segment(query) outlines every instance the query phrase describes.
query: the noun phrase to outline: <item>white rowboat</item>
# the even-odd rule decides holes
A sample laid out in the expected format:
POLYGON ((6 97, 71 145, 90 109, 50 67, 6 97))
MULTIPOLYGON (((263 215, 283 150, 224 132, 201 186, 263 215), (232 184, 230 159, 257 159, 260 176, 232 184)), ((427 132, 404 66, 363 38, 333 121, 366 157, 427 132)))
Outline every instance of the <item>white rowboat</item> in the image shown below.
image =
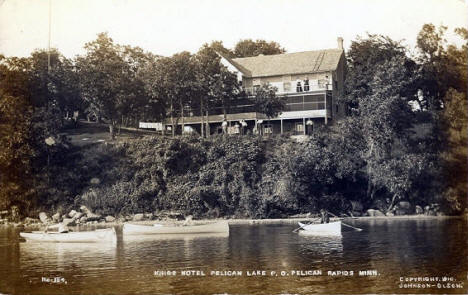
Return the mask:
POLYGON ((158 234, 195 234, 218 233, 229 233, 229 224, 225 221, 220 221, 222 222, 217 222, 199 225, 175 226, 161 226, 139 225, 127 223, 123 225, 123 234, 126 235, 158 234))
POLYGON ((37 242, 69 243, 85 243, 108 242, 116 242, 117 239, 115 230, 113 227, 108 229, 99 229, 94 231, 72 232, 65 233, 49 232, 33 232, 29 233, 25 232, 21 232, 19 235, 28 241, 37 242))
POLYGON ((305 224, 300 222, 298 223, 302 230, 303 230, 304 234, 314 235, 327 236, 341 236, 341 221, 335 221, 337 222, 333 222, 321 224, 305 224))

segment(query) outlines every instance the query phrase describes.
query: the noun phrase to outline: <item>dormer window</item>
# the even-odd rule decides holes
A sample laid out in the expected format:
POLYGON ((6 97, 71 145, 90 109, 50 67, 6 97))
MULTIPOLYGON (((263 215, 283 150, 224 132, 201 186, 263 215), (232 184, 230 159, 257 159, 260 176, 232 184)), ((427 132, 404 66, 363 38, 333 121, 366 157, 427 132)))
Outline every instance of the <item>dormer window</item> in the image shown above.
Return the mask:
POLYGON ((302 92, 303 90, 302 89, 302 85, 300 81, 298 81, 297 84, 296 88, 296 92, 302 92))
POLYGON ((305 80, 304 81, 304 91, 309 91, 310 89, 309 84, 309 80, 307 79, 305 80))

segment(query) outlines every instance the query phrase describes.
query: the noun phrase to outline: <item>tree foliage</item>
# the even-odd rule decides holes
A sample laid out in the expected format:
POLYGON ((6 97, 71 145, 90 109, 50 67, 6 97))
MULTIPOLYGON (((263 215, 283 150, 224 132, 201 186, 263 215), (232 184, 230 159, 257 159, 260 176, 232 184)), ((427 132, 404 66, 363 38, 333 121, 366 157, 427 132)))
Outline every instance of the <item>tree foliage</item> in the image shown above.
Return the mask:
POLYGON ((148 96, 139 72, 146 64, 151 62, 155 57, 150 54, 146 54, 139 48, 133 48, 129 46, 122 46, 114 43, 112 39, 105 33, 100 33, 95 41, 90 42, 85 45, 86 55, 78 57, 77 61, 77 65, 79 72, 81 91, 83 98, 89 105, 89 110, 95 111, 98 118, 104 118, 108 120, 111 137, 114 138, 114 128, 119 122, 122 123, 124 117, 132 115, 135 112, 143 112, 144 107, 148 104, 148 96))
POLYGON ((269 84, 265 84, 260 86, 260 87, 256 89, 255 94, 251 99, 255 109, 258 112, 264 114, 269 118, 275 117, 279 115, 285 108, 286 104, 286 100, 284 96, 276 96, 276 89, 269 84))
POLYGON ((264 40, 259 39, 255 41, 251 39, 245 39, 239 41, 235 46, 233 50, 233 55, 236 57, 248 57, 257 56, 261 54, 264 55, 271 55, 285 53, 285 49, 280 46, 277 42, 271 41, 273 42, 268 42, 264 40))

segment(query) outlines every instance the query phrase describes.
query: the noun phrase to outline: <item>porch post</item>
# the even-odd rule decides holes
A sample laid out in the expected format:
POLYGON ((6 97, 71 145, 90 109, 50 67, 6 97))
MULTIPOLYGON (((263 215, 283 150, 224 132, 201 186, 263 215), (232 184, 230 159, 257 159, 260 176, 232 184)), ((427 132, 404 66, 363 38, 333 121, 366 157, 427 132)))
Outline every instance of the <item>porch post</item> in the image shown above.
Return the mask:
POLYGON ((325 93, 324 97, 325 109, 325 125, 327 125, 328 121, 328 113, 327 98, 325 93))
POLYGON ((281 129, 280 133, 283 134, 283 119, 280 119, 280 123, 281 129))
POLYGON ((303 134, 306 135, 305 117, 303 117, 303 134))

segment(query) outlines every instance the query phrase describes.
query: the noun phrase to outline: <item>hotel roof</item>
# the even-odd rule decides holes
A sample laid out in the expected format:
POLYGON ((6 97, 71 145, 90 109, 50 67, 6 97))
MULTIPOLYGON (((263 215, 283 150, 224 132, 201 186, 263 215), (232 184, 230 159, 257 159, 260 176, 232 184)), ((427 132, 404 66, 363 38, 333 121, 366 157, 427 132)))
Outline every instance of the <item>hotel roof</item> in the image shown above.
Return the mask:
POLYGON ((326 49, 324 50, 310 51, 272 55, 261 55, 253 57, 239 58, 235 58, 231 59, 223 55, 220 55, 225 58, 245 76, 248 77, 263 77, 296 74, 301 74, 336 70, 341 57, 344 53, 344 51, 340 49, 326 49))

